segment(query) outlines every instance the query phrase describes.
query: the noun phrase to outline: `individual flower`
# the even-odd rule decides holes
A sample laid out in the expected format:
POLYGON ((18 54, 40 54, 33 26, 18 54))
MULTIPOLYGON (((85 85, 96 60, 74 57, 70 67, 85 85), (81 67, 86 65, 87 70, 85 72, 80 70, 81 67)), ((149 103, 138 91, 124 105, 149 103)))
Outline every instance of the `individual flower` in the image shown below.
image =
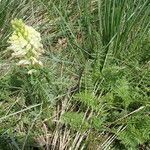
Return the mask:
POLYGON ((29 76, 30 75, 37 72, 37 70, 33 69, 32 69, 28 71, 29 76))
POLYGON ((39 59, 39 58, 44 52, 43 46, 41 42, 41 37, 39 32, 38 32, 32 27, 25 24, 24 23, 21 19, 15 19, 11 21, 11 22, 13 29, 14 30, 12 34, 9 38, 8 43, 11 45, 7 48, 13 51, 12 53, 12 57, 18 59, 17 65, 24 67, 28 66, 31 68, 33 68, 39 66, 39 67, 43 66, 42 62, 39 59))

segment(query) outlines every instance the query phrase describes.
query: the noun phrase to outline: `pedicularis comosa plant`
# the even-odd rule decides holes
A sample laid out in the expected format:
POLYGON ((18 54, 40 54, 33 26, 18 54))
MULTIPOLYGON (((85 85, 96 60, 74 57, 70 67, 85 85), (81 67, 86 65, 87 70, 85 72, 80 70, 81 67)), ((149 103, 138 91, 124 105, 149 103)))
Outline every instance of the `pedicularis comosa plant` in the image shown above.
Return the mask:
POLYGON ((28 69, 28 74, 31 74, 37 70, 38 68, 43 66, 43 64, 39 59, 39 58, 44 52, 43 46, 41 42, 41 38, 40 33, 36 31, 33 27, 24 24, 24 22, 20 19, 15 19, 11 21, 11 23, 13 28, 13 32, 9 39, 8 43, 10 43, 10 46, 7 48, 11 50, 12 50, 12 58, 17 59, 17 63, 16 63, 18 66, 25 67, 28 69))
POLYGON ((32 27, 27 25, 20 19, 15 19, 11 21, 13 32, 9 38, 8 43, 10 44, 8 48, 12 53, 11 54, 11 58, 14 62, 15 60, 15 65, 12 76, 11 77, 11 82, 13 86, 15 89, 19 89, 19 87, 23 87, 23 92, 26 99, 26 103, 27 105, 41 102, 46 99, 41 97, 46 94, 44 94, 43 91, 43 86, 46 80, 46 75, 43 68, 44 67, 42 61, 40 60, 43 53, 44 53, 44 49, 41 41, 41 37, 39 32, 37 31, 32 27), (37 94, 33 91, 39 91, 38 94, 37 94))

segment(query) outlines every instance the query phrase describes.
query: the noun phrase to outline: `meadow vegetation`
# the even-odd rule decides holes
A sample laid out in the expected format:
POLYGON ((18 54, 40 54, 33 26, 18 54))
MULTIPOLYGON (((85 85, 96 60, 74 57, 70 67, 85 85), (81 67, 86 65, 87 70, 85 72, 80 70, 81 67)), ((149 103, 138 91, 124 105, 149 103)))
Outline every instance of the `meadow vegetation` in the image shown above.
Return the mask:
POLYGON ((150 150, 150 145, 150 63, 150 0, 33 0, 1 0, 0 3, 0 150, 105 150, 150 150), (20 19, 27 25, 32 27, 41 34, 41 42, 44 52, 38 56, 33 55, 37 60, 40 56, 40 61, 35 61, 43 67, 29 68, 16 65, 18 61, 12 57, 13 50, 11 46, 10 38, 16 29, 13 25, 15 18, 20 19), (28 69, 35 69, 31 71, 28 69))

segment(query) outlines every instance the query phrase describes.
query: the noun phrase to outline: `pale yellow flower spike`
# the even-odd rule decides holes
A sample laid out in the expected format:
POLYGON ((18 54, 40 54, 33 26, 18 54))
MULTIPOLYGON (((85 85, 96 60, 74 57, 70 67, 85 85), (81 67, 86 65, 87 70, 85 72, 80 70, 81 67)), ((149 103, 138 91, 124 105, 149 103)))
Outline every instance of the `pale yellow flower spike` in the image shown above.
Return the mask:
MULTIPOLYGON (((9 38, 8 42, 10 45, 8 48, 13 51, 12 56, 14 58, 18 58, 19 60, 20 61, 16 64, 23 67, 26 66, 30 66, 30 68, 37 66, 42 67, 43 65, 41 61, 39 60, 39 56, 43 54, 41 53, 45 53, 44 52, 43 46, 41 42, 41 38, 40 33, 36 31, 33 27, 24 24, 24 22, 20 19, 15 19, 11 21, 12 26, 14 30, 12 34, 9 38)), ((29 69, 29 74, 36 71, 30 71, 29 69)))

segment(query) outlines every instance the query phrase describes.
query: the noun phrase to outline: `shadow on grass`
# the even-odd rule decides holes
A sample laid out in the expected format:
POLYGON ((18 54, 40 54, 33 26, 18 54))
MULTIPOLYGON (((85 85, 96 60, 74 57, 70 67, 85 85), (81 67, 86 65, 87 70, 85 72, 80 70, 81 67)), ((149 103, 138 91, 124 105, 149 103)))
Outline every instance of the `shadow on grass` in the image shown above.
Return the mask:
POLYGON ((30 138, 27 140, 25 145, 23 149, 24 141, 25 138, 23 137, 14 137, 7 135, 0 135, 0 150, 40 150, 45 149, 43 145, 43 147, 40 147, 38 143, 36 143, 36 141, 32 138, 30 138))

